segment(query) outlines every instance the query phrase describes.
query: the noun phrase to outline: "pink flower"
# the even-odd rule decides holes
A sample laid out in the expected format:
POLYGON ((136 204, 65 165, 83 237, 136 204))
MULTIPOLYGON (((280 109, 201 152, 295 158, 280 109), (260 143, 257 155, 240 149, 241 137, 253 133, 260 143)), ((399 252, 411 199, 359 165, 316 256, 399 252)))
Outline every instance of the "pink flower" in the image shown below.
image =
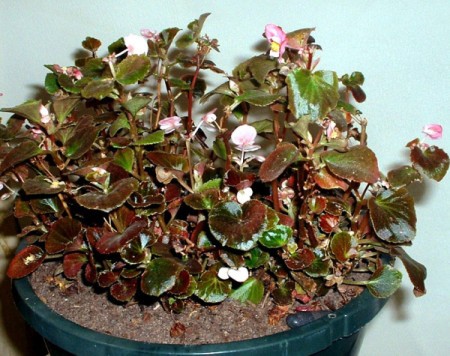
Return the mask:
POLYGON ((287 40, 286 34, 281 27, 271 24, 265 25, 265 35, 271 47, 270 56, 278 57, 280 61, 282 56, 285 51, 287 40))
POLYGON ((159 123, 160 129, 165 131, 165 134, 171 133, 183 125, 181 123, 181 118, 177 116, 171 116, 173 117, 168 117, 164 119, 159 121, 159 123))
POLYGON ((73 77, 77 80, 79 80, 84 77, 83 76, 82 72, 76 67, 72 67, 74 66, 67 68, 67 74, 72 77, 73 77))
POLYGON ((124 36, 124 41, 127 48, 127 50, 123 51, 120 53, 116 55, 116 57, 121 55, 125 52, 128 51, 129 56, 130 55, 139 55, 146 54, 148 50, 148 46, 147 39, 141 36, 131 34, 125 37, 124 36))
POLYGON ((423 127, 422 132, 430 138, 433 139, 439 139, 442 137, 442 133, 443 129, 441 125, 437 124, 428 124, 423 127))
POLYGON ((210 131, 215 131, 216 127, 218 127, 217 122, 216 124, 217 116, 214 114, 217 109, 215 108, 204 115, 199 123, 191 134, 190 137, 194 137, 202 125, 205 124, 207 129, 210 131), (216 126, 212 125, 215 124, 216 126))
POLYGON ((43 105, 41 105, 39 111, 41 118, 41 122, 44 124, 50 123, 51 119, 48 109, 43 105))
POLYGON ((244 152, 248 152, 257 150, 261 147, 253 144, 257 135, 256 129, 252 126, 245 124, 244 125, 238 126, 233 132, 231 136, 231 141, 235 144, 237 149, 244 152))
POLYGON ((156 41, 159 40, 159 36, 158 32, 152 30, 146 29, 141 29, 141 31, 140 32, 143 37, 152 41, 156 41))

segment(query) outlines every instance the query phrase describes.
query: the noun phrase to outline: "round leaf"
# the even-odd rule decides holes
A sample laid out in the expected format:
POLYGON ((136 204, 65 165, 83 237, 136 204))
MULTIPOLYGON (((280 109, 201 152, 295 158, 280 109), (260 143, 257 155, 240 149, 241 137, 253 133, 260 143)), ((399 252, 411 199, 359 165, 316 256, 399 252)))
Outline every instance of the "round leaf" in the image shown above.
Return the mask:
POLYGON ((411 241, 414 238, 416 230, 416 216, 414 206, 414 201, 405 188, 401 188, 397 190, 387 190, 383 191, 368 201, 368 205, 372 224, 378 237, 385 241, 393 243, 403 243, 411 241))
POLYGON ((167 258, 156 258, 149 263, 141 279, 141 290, 148 295, 155 296, 157 297, 174 287, 176 282, 177 276, 181 269, 180 265, 175 260, 167 258))
POLYGON ((367 287, 371 294, 378 298, 386 298, 390 296, 399 288, 401 284, 402 276, 401 272, 388 265, 384 265, 375 271, 367 283, 367 287))
POLYGON ((131 55, 124 59, 117 67, 116 79, 119 83, 123 85, 127 85, 134 84, 140 80, 143 80, 147 74, 150 68, 151 63, 149 58, 144 55, 131 55))
POLYGON ((297 119, 305 115, 310 115, 312 122, 324 118, 330 111, 336 107, 339 98, 338 85, 338 78, 335 72, 329 71, 318 71, 313 73, 305 69, 295 69, 290 72, 286 78, 287 88, 288 86, 289 108, 297 119))
POLYGON ((243 303, 248 302, 255 304, 259 304, 262 300, 264 296, 264 284, 259 280, 253 277, 251 277, 246 281, 236 290, 230 295, 230 297, 243 303))
POLYGON ((298 149, 294 145, 290 143, 285 142, 279 144, 274 151, 270 153, 266 159, 262 164, 260 168, 259 174, 260 178, 263 182, 268 182, 272 181, 280 176, 284 172, 287 167, 298 160, 300 155, 298 149))
POLYGON ((292 230, 290 227, 283 225, 276 225, 275 227, 269 230, 264 231, 259 241, 263 246, 270 248, 278 248, 283 246, 287 244, 288 240, 292 237, 292 230))
POLYGON ((195 294, 203 301, 209 303, 217 303, 221 302, 227 298, 231 291, 231 282, 227 281, 223 281, 218 278, 215 272, 209 271, 203 274, 197 286, 197 290, 195 294))
POLYGON ((340 262, 346 262, 350 258, 356 257, 357 252, 356 248, 358 244, 357 239, 352 235, 347 232, 343 231, 334 235, 331 241, 330 247, 332 252, 335 256, 340 262))
POLYGON ((377 182, 380 176, 377 159, 374 153, 368 147, 359 145, 351 147, 347 152, 327 151, 322 154, 322 158, 331 172, 337 176, 351 181, 373 183, 377 182))
POLYGON ((44 260, 46 256, 45 252, 39 247, 34 245, 31 245, 26 247, 17 253, 12 260, 9 265, 7 271, 7 276, 10 278, 21 278, 26 276, 33 272, 41 265, 44 260))
POLYGON ((254 247, 264 231, 266 227, 266 206, 258 200, 250 200, 242 206, 236 202, 232 201, 224 202, 217 204, 211 211, 209 217, 209 223, 210 229, 215 238, 223 245, 241 250, 247 251, 254 247))

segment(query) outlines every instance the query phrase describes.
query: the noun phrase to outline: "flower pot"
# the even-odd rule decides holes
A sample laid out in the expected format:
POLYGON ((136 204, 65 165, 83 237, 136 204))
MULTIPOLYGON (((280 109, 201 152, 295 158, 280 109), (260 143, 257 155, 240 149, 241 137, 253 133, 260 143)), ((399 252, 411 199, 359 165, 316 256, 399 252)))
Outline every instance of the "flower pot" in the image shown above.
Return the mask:
POLYGON ((40 300, 34 292, 28 279, 22 278, 12 282, 14 299, 19 310, 24 318, 46 341, 52 355, 118 355, 210 355, 214 354, 227 355, 313 355, 345 355, 356 354, 362 337, 362 329, 380 310, 388 300, 373 298, 367 290, 342 308, 307 324, 281 333, 255 339, 219 344, 197 345, 183 345, 153 344, 128 340, 97 332, 80 326, 64 318, 50 309, 47 305, 40 300))

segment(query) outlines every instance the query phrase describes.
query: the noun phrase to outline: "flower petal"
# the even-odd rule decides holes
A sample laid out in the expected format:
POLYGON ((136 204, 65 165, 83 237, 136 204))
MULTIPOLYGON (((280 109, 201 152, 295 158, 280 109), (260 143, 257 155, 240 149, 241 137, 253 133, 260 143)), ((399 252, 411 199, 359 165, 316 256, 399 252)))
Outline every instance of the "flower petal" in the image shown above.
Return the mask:
POLYGON ((440 139, 442 136, 443 129, 441 125, 437 124, 428 124, 423 127, 422 132, 426 135, 432 139, 440 139))

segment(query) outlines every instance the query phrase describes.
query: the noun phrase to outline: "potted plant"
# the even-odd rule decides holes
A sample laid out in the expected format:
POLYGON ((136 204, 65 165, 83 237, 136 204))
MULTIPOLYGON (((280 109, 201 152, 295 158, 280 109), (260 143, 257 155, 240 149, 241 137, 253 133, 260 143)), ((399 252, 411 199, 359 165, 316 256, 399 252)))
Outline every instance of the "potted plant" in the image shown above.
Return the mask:
MULTIPOLYGON (((448 171, 449 157, 442 149, 416 138, 407 144, 412 162, 382 175, 375 153, 367 146, 367 121, 352 103, 365 101, 363 73, 340 74, 316 68, 321 47, 313 40, 311 28, 286 33, 280 26, 270 24, 264 29, 269 51, 242 62, 228 75, 207 58, 210 50, 218 50, 218 41, 201 33, 207 13, 190 23, 186 32, 172 27, 157 33, 149 30, 119 38, 104 51, 99 40, 88 36, 82 43, 86 56, 77 59, 74 66, 46 65, 50 72, 45 79, 45 88, 52 98, 47 102, 35 99, 2 111, 14 114, 1 129, 0 177, 4 199, 12 198, 15 216, 23 221, 21 235, 27 242, 11 261, 7 274, 13 279, 19 307, 32 325, 55 344, 75 354, 89 347, 79 337, 80 329, 63 319, 52 331, 46 308, 30 293, 27 277, 48 260, 58 260, 60 275, 69 280, 82 279, 87 283, 106 290, 117 303, 132 303, 138 293, 158 301, 169 313, 181 313, 188 303, 218 304, 230 298, 257 306, 269 298, 275 303, 266 322, 276 323, 288 316, 293 330, 260 339, 230 345, 170 346, 125 343, 134 353, 199 354, 220 350, 236 354, 267 351, 299 351, 297 343, 302 343, 304 355, 322 350, 341 337, 353 344, 359 330, 383 305, 375 298, 388 298, 400 286, 401 274, 388 260, 398 257, 404 264, 417 296, 424 294, 425 267, 411 258, 403 249, 415 236, 416 214, 408 186, 427 177, 440 182, 448 171), (301 317, 313 319, 325 309, 319 298, 334 291, 347 302, 352 285, 366 286, 365 292, 340 310, 325 310, 325 317, 304 325, 301 317), (224 76, 226 82, 212 90, 207 90, 206 73, 224 76), (311 346, 306 346, 306 336, 311 337, 311 346), (350 305, 357 306, 357 311, 349 311, 350 305), (333 324, 339 331, 330 331, 333 324)), ((89 337, 98 351, 99 343, 109 354, 116 342, 98 335, 89 337)), ((441 138, 442 126, 432 123, 422 129, 429 139, 441 138)))

